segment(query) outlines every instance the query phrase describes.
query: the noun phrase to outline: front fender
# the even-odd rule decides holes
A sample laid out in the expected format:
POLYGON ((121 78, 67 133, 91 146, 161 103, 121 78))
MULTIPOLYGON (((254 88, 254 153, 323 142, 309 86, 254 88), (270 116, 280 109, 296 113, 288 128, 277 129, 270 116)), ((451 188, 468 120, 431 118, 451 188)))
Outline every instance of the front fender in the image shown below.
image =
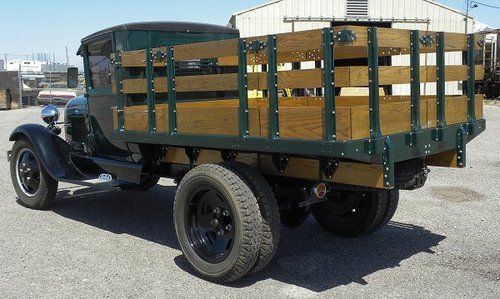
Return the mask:
POLYGON ((87 180, 88 178, 78 170, 72 162, 70 155, 71 151, 71 146, 64 140, 51 132, 41 125, 35 124, 25 124, 16 128, 12 133, 9 139, 11 141, 16 141, 22 138, 27 139, 32 145, 39 160, 51 177, 58 181, 73 182, 87 180))

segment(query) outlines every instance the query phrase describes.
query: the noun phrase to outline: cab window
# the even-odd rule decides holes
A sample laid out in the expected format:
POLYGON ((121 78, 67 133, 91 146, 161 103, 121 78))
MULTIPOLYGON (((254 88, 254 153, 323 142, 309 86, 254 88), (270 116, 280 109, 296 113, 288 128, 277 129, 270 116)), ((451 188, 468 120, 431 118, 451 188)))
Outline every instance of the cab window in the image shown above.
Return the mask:
POLYGON ((102 39, 104 40, 94 42, 88 45, 89 61, 90 70, 91 74, 92 86, 93 88, 106 87, 111 87, 111 78, 112 76, 111 71, 110 64, 112 49, 112 45, 111 40, 107 39, 102 39))

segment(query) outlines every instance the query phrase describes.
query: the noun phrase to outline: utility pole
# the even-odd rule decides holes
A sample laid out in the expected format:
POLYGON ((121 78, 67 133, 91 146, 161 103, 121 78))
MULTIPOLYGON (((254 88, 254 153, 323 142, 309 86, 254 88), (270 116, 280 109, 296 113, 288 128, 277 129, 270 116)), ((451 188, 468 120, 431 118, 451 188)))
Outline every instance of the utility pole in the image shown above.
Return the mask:
POLYGON ((466 16, 465 23, 466 21, 465 28, 465 32, 466 34, 470 33, 468 31, 469 14, 471 9, 476 8, 479 6, 472 0, 466 0, 466 16))
POLYGON ((67 46, 65 47, 66 51, 66 63, 68 67, 69 65, 69 56, 68 47, 67 46))

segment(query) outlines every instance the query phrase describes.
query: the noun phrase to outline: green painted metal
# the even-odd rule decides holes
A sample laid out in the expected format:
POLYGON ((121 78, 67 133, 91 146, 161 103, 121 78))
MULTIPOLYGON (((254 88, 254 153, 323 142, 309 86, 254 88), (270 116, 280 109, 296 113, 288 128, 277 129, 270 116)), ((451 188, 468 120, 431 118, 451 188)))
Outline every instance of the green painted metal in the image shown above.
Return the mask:
POLYGON ((279 115, 278 92, 278 79, 277 58, 277 54, 276 35, 269 35, 268 38, 267 49, 268 47, 268 79, 269 101, 269 139, 275 140, 279 138, 279 115))
MULTIPOLYGON (((115 89, 117 101, 117 127, 120 131, 125 129, 124 124, 123 89, 122 75, 121 58, 122 57, 121 52, 116 50, 116 38, 115 33, 113 33, 112 40, 112 47, 115 54, 114 61, 114 66, 115 84, 116 88, 115 89)), ((87 74, 87 72, 84 73, 87 74)))
POLYGON ((86 88, 87 92, 88 92, 92 89, 93 85, 91 76, 91 72, 89 60, 89 55, 88 51, 87 46, 84 46, 83 45, 84 49, 82 53, 84 68, 84 73, 86 88))
POLYGON ((238 68, 239 90, 239 119, 240 137, 245 137, 249 136, 249 123, 248 92, 248 85, 247 62, 247 48, 245 39, 239 39, 238 44, 238 68))
POLYGON ((420 85, 420 34, 419 30, 412 30, 410 33, 410 58, 411 80, 411 124, 412 132, 421 132, 420 113, 420 92, 421 94, 420 85))
POLYGON ((446 101, 446 87, 445 72, 446 68, 445 49, 445 32, 438 32, 437 35, 436 64, 437 76, 436 81, 437 79, 437 124, 438 128, 443 128, 446 124, 446 117, 445 113, 446 101))
POLYGON ((385 141, 384 148, 384 153, 382 157, 383 162, 384 184, 385 187, 394 187, 395 185, 395 172, 394 153, 394 149, 395 151, 394 145, 390 137, 387 137, 385 141))
MULTIPOLYGON (((379 164, 383 164, 382 159, 387 138, 371 139, 373 152, 367 155, 364 150, 367 140, 359 140, 344 142, 330 142, 294 139, 280 139, 270 140, 266 138, 230 136, 218 135, 162 134, 145 134, 141 132, 121 132, 115 131, 112 138, 117 141, 124 142, 168 145, 180 147, 192 147, 240 152, 248 152, 272 154, 286 153, 291 156, 327 157, 331 158, 348 159, 361 162, 379 164)), ((427 156, 438 153, 456 149, 457 130, 465 124, 458 124, 448 126, 442 129, 443 138, 440 142, 433 139, 433 129, 425 129, 420 132, 420 140, 425 146, 425 151, 406 145, 406 133, 389 135, 394 147, 392 159, 394 163, 427 156)), ((479 120, 475 123, 468 126, 474 126, 464 138, 468 143, 486 129, 486 120, 479 120)))
POLYGON ((467 132, 464 126, 460 126, 457 131, 456 143, 457 159, 457 163, 459 168, 463 168, 466 167, 466 149, 467 139, 466 141, 467 136, 467 132))
POLYGON ((369 78, 369 89, 370 131, 370 135, 372 139, 376 139, 382 137, 380 125, 379 96, 380 98, 379 89, 379 68, 378 45, 378 31, 377 27, 370 27, 368 30, 368 56, 369 78))
POLYGON ((333 36, 334 32, 332 28, 325 28, 323 31, 323 42, 324 64, 324 77, 325 99, 325 141, 330 142, 336 141, 336 117, 335 94, 334 63, 334 40, 333 36))
POLYGON ((476 121, 475 104, 475 34, 469 34, 467 39, 468 43, 467 55, 468 75, 467 85, 468 107, 468 121, 471 123, 476 121))
POLYGON ((177 127, 177 115, 176 102, 175 79, 175 69, 174 48, 169 46, 167 49, 167 58, 165 62, 167 68, 168 86, 168 97, 169 119, 169 134, 176 134, 178 130, 177 127))
POLYGON ((156 120, 155 101, 154 82, 154 78, 153 59, 152 50, 148 48, 145 52, 146 52, 146 65, 147 87, 147 96, 148 118, 148 130, 151 134, 156 132, 156 120))

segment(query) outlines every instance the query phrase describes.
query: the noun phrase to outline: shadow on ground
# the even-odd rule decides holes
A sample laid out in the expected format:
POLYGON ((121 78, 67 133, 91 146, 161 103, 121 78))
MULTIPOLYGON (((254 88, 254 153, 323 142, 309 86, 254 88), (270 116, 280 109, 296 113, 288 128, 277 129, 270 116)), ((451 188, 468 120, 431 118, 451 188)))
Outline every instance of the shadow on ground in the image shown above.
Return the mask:
MULTIPOLYGON (((283 229, 281 243, 275 259, 266 270, 230 285, 232 287, 240 288, 250 286, 262 280, 271 279, 294 285, 317 292, 321 292, 335 287, 352 283, 367 284, 363 277, 379 271, 399 266, 401 262, 419 253, 433 254, 432 247, 436 246, 446 237, 431 232, 418 226, 392 222, 381 230, 371 235, 356 239, 347 239, 331 236, 319 226, 311 216, 306 223, 297 229, 283 229)), ((91 188, 81 189, 70 195, 66 189, 59 193, 57 202, 52 211, 60 215, 117 234, 127 234, 179 250, 174 228, 172 222, 172 209, 175 187, 158 186, 147 192, 109 192, 93 194, 87 194, 100 191, 91 188)), ((183 270, 195 275, 184 256, 180 255, 173 260, 183 270)))

